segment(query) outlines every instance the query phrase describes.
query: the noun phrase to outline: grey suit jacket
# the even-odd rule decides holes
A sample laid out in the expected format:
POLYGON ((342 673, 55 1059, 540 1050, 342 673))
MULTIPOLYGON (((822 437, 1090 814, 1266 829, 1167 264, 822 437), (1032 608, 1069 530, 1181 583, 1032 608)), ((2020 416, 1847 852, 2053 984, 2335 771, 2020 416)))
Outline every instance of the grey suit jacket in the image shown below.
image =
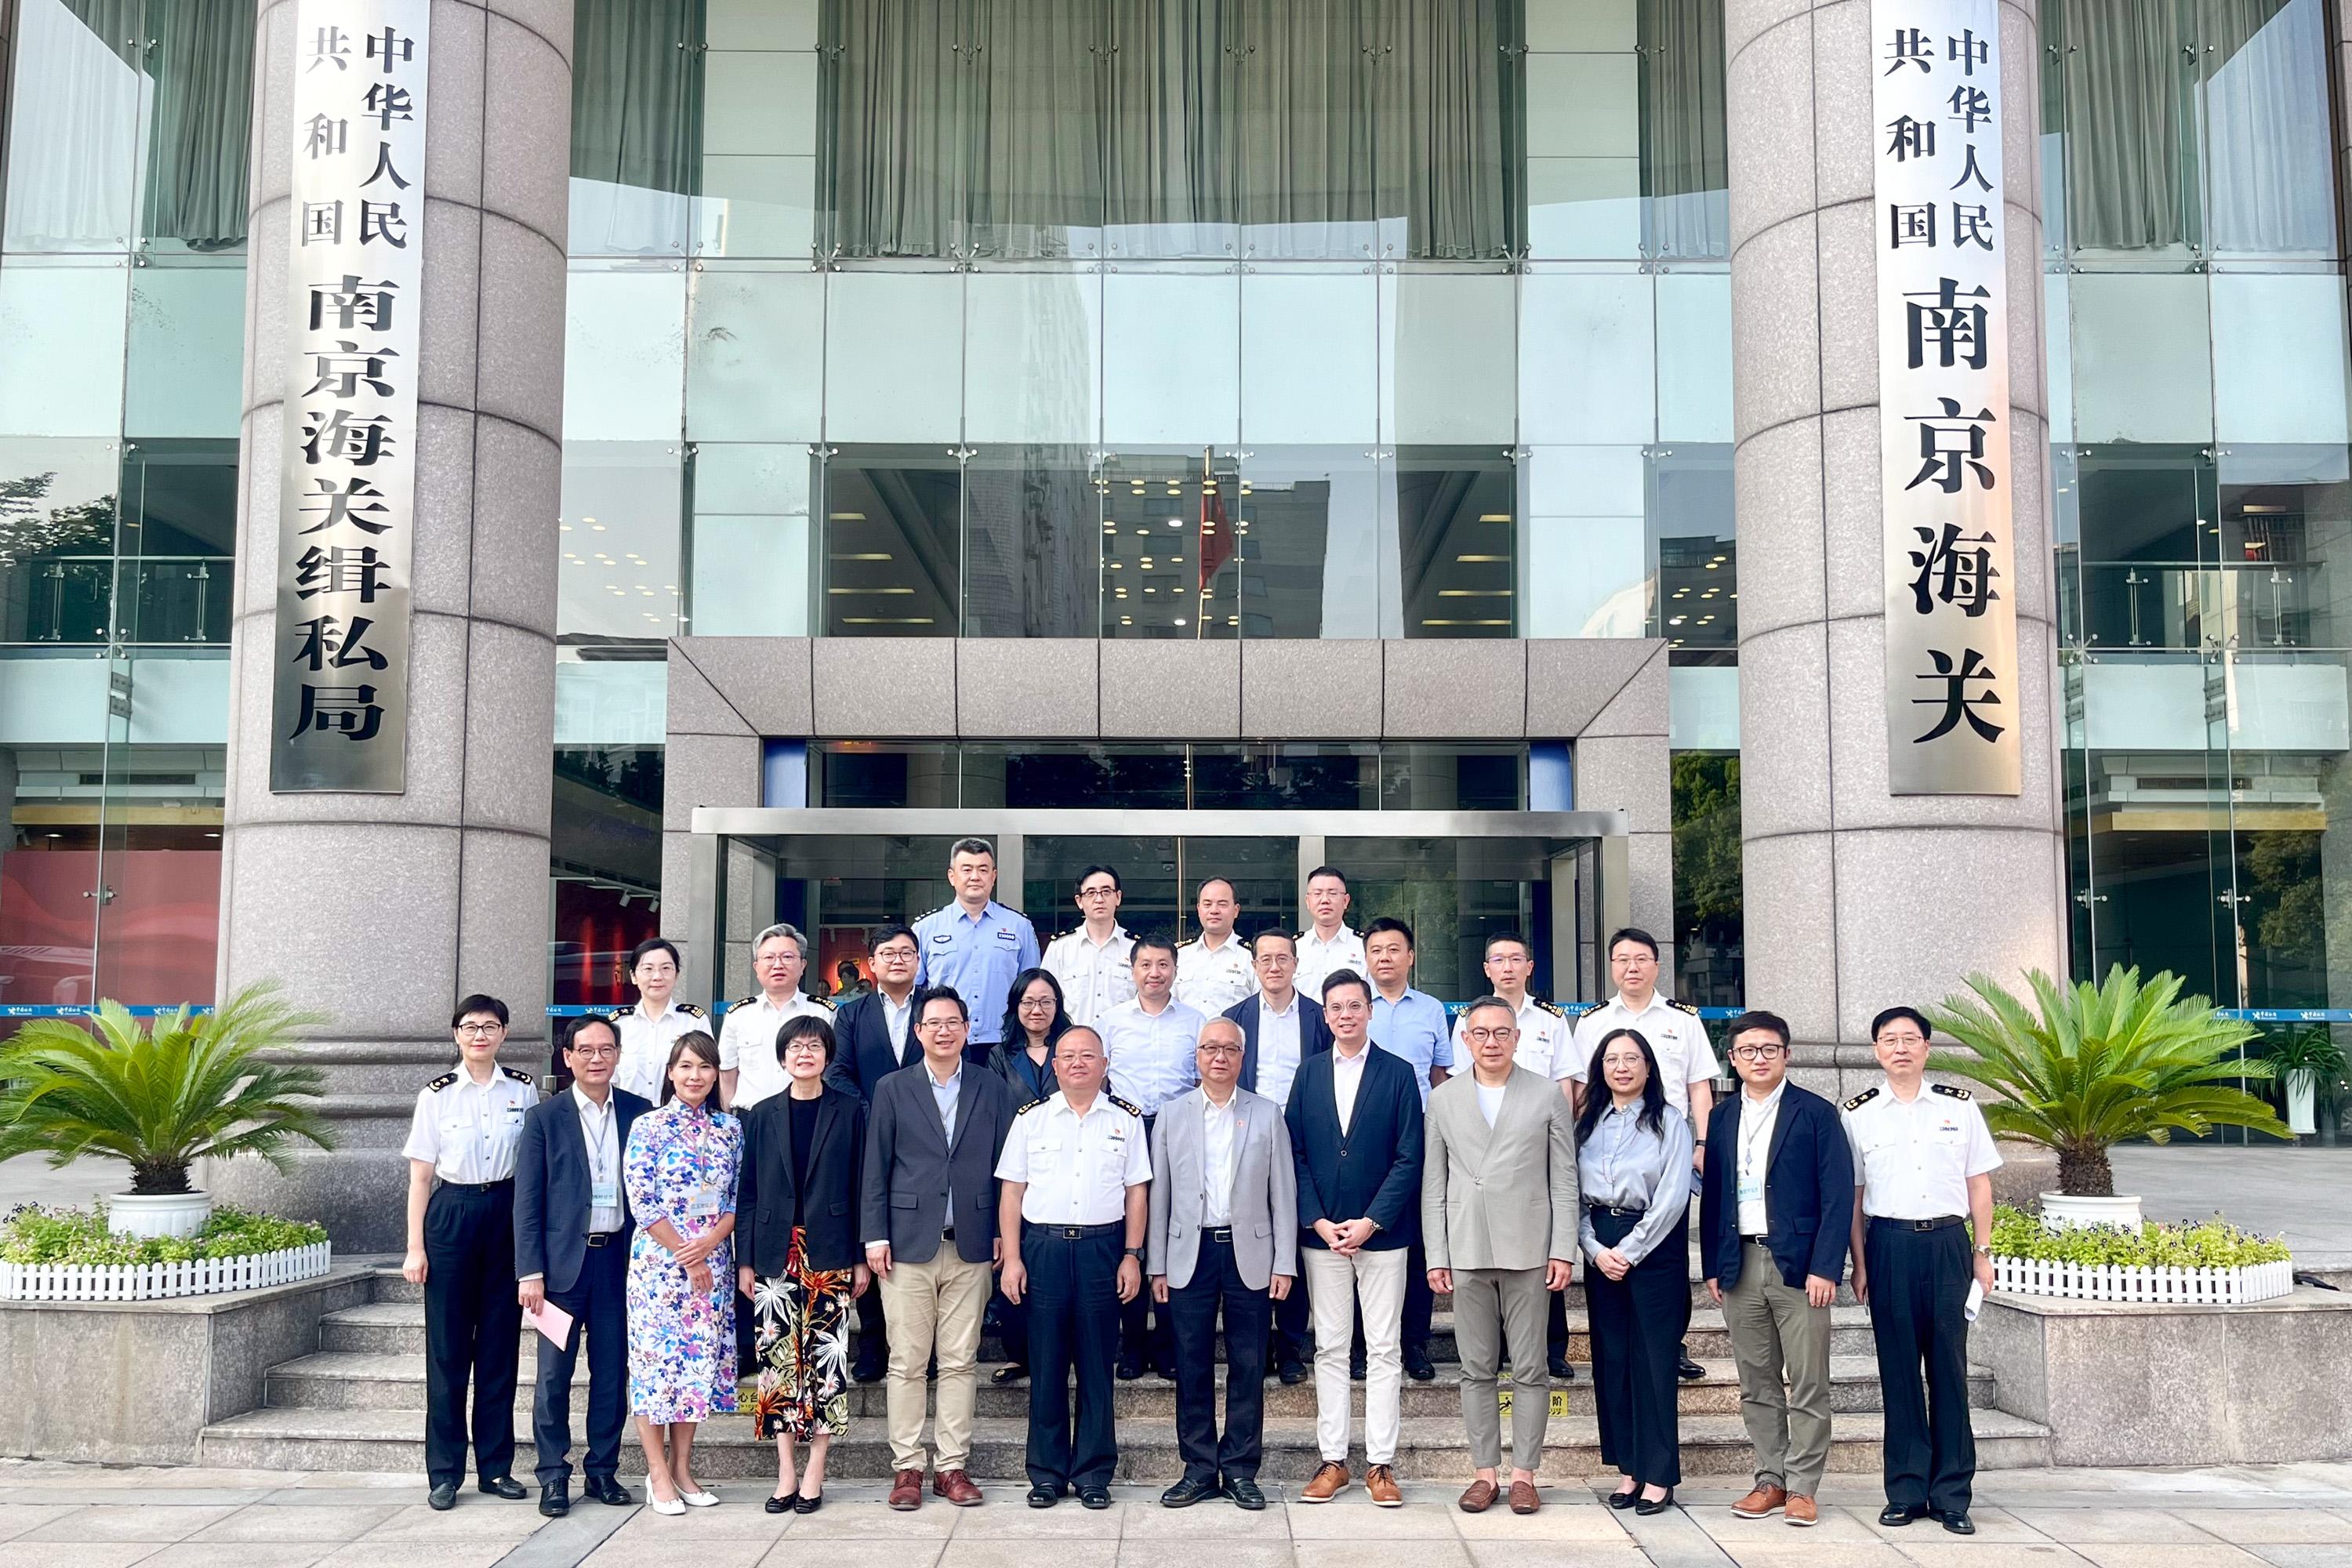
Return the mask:
MULTIPOLYGON (((1236 1088, 1241 1123, 1230 1206, 1236 1268, 1253 1290, 1268 1289, 1273 1275, 1297 1276, 1297 1215, 1296 1165, 1282 1110, 1273 1100, 1236 1088)), ((1161 1107, 1151 1137, 1152 1171, 1148 1239, 1149 1274, 1167 1277, 1171 1289, 1188 1285, 1195 1271, 1206 1199, 1204 1089, 1196 1088, 1161 1107)))
POLYGON ((1425 1252, 1429 1268, 1525 1269, 1543 1267, 1549 1258, 1575 1259, 1580 1217, 1573 1119, 1568 1100, 1556 1084, 1525 1068, 1515 1068, 1507 1081, 1495 1126, 1490 1130, 1479 1109, 1474 1073, 1466 1071, 1432 1090, 1427 1108, 1422 1210, 1425 1252))
POLYGON ((913 1064, 887 1074, 876 1085, 868 1115, 860 1220, 864 1243, 888 1242, 895 1261, 926 1264, 937 1255, 944 1227, 953 1226, 956 1253, 966 1262, 989 1263, 993 1256, 997 1227, 997 1185, 993 1173, 1016 1109, 1003 1079, 968 1060, 961 1069, 953 1140, 950 1142, 931 1089, 930 1071, 919 1056, 913 1064))

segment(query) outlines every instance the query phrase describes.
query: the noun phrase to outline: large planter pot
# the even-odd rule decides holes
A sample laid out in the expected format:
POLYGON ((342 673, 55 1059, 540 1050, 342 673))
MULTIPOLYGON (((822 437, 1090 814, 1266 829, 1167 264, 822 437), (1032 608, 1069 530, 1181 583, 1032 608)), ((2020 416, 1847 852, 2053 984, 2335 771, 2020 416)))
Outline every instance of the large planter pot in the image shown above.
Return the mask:
POLYGON ((117 1233, 142 1238, 193 1236, 201 1230, 210 1216, 212 1201, 209 1192, 195 1190, 183 1194, 128 1194, 112 1195, 105 1200, 109 1228, 117 1233))
POLYGON ((2046 1191, 2041 1194, 2042 1222, 2045 1229, 2055 1231, 2087 1226, 2103 1226, 2135 1231, 2142 1225, 2141 1198, 2137 1195, 2109 1196, 2083 1196, 2046 1191))
POLYGON ((2316 1073, 2309 1068, 2294 1068, 2284 1075, 2287 1122, 2291 1131, 2299 1137, 2316 1133, 2315 1105, 2316 1073))

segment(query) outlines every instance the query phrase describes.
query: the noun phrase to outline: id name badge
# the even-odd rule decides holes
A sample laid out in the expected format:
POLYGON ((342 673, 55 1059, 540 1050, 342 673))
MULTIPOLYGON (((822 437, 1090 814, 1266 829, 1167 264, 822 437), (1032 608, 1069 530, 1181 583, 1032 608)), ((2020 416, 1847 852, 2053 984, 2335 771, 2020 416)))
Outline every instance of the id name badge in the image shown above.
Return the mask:
POLYGON ((687 1211, 689 1215, 699 1218, 715 1217, 719 1210, 719 1195, 715 1189, 704 1184, 697 1187, 688 1195, 687 1211))
POLYGON ((1738 1202, 1748 1203, 1761 1201, 1764 1195, 1760 1174, 1741 1173, 1738 1178, 1737 1191, 1738 1202))
POLYGON ((592 1182, 591 1207, 606 1209, 618 1207, 617 1183, 611 1181, 592 1182))

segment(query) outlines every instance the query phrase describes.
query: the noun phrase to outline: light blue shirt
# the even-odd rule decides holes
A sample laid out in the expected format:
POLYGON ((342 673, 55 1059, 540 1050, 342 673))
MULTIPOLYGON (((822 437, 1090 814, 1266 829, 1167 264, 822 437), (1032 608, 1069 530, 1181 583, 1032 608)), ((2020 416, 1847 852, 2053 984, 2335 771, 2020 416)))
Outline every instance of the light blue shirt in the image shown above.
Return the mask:
MULTIPOLYGON (((1688 1120, 1671 1102, 1664 1106, 1660 1131, 1654 1132, 1640 1124, 1640 1106, 1625 1110, 1605 1105, 1588 1137, 1578 1147, 1579 1189, 1583 1204, 1644 1211, 1635 1226, 1615 1246, 1628 1262, 1641 1263, 1687 1213, 1694 1151, 1693 1135, 1688 1120)), ((1580 1216, 1580 1242, 1589 1260, 1601 1249, 1589 1209, 1580 1216)), ((1609 1094, 1604 1085, 1593 1092, 1609 1094)))
POLYGON ((1000 1041, 1003 1017, 1013 981, 1024 970, 1040 964, 1040 949, 1031 922, 1022 914, 991 900, 978 917, 968 916, 959 902, 952 902, 914 922, 919 952, 918 986, 943 985, 954 988, 965 1002, 971 1016, 970 1045, 989 1045, 1000 1041))
POLYGON ((1430 1073, 1433 1067, 1443 1067, 1451 1071, 1454 1064, 1449 1022, 1443 1004, 1426 994, 1409 987, 1393 1004, 1374 990, 1370 1031, 1371 1042, 1407 1061, 1413 1068, 1424 1110, 1431 1089, 1430 1073))
POLYGON ((957 1068, 943 1084, 931 1071, 929 1063, 925 1063, 925 1072, 948 1139, 952 1143, 963 1066, 960 1058, 957 1068))

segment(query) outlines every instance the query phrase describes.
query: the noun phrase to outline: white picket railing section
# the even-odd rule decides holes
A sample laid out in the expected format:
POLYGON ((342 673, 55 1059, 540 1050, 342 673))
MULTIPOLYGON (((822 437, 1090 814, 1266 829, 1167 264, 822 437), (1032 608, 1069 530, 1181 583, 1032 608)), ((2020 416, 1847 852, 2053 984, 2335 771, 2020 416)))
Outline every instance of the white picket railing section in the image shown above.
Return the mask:
POLYGON ((129 1302, 248 1289, 303 1281, 326 1274, 331 1264, 331 1241, 307 1247, 233 1258, 140 1265, 19 1265, 0 1260, 0 1301, 129 1302))
POLYGON ((2228 1268, 2134 1266, 2089 1266, 1996 1254, 1993 1258, 1996 1290, 2094 1301, 2160 1305, 2242 1305, 2288 1294, 2294 1288, 2292 1259, 2228 1268))

